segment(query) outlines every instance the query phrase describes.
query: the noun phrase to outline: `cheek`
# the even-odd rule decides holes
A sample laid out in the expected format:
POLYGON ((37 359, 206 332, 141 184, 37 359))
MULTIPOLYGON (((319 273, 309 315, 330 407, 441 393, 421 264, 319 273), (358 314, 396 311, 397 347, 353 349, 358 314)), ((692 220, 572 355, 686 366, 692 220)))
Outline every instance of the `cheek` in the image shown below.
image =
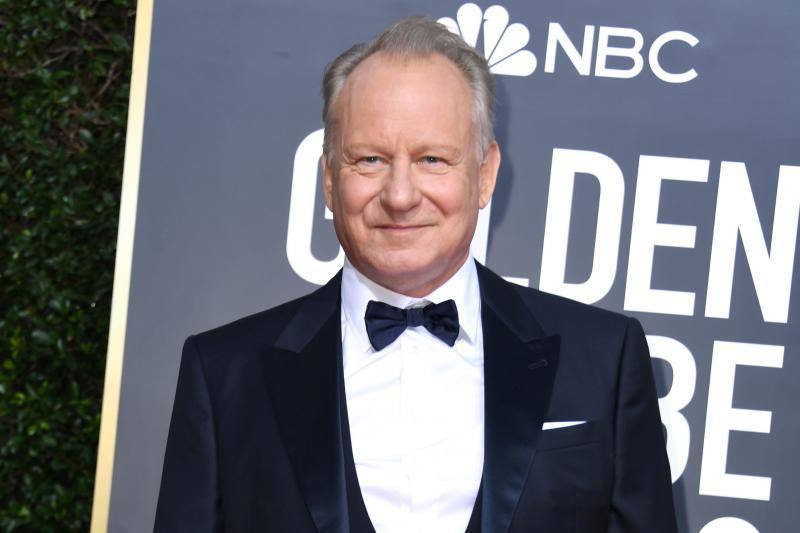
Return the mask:
POLYGON ((473 185, 473 180, 462 178, 463 179, 445 181, 434 185, 429 189, 428 197, 440 212, 446 216, 453 217, 463 217, 467 218, 478 208, 478 198, 477 181, 473 185))
POLYGON ((342 176, 338 184, 334 191, 335 200, 342 214, 348 217, 358 216, 367 211, 372 200, 376 195, 378 191, 373 180, 366 180, 358 176, 342 176))

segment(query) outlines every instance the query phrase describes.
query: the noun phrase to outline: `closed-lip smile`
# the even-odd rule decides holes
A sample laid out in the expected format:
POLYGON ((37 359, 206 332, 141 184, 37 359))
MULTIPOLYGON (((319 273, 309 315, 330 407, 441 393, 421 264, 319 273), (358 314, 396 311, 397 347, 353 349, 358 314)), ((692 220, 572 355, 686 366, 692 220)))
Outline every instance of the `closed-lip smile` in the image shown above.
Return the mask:
POLYGON ((385 224, 383 225, 378 225, 377 227, 382 230, 399 231, 409 231, 426 227, 428 225, 420 224, 385 224))

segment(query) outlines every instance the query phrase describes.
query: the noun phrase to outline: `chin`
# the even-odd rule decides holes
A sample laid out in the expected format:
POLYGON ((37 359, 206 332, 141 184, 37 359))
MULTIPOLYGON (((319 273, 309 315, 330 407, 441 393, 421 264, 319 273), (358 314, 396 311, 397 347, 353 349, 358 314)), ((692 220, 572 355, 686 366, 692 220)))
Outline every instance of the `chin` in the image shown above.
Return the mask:
POLYGON ((372 272, 376 281, 390 289, 410 285, 415 285, 426 282, 436 277, 438 272, 441 268, 433 258, 425 258, 421 251, 409 251, 399 252, 387 252, 375 257, 373 261, 368 261, 368 267, 372 272))
POLYGON ((403 261, 394 261, 385 259, 377 263, 373 263, 371 266, 375 273, 387 278, 406 279, 424 277, 426 273, 430 270, 429 266, 415 262, 403 261))
POLYGON ((387 250, 374 255, 375 263, 373 264, 380 265, 387 271, 405 271, 409 272, 416 271, 423 271, 431 269, 436 262, 436 258, 425 253, 426 250, 418 248, 413 249, 395 250, 387 250))

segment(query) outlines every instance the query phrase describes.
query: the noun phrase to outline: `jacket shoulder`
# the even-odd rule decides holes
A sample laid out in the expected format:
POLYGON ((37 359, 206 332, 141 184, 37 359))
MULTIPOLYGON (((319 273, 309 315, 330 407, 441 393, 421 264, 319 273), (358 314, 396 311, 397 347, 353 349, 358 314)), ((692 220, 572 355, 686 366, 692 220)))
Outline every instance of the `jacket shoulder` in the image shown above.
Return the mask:
POLYGON ((612 328, 625 327, 633 319, 624 314, 581 302, 533 288, 517 286, 516 290, 528 307, 540 321, 545 328, 549 326, 554 328, 567 326, 571 324, 604 328, 612 328))
POLYGON ((632 322, 638 324, 636 320, 621 313, 576 301, 565 297, 549 293, 530 287, 518 285, 507 281, 486 267, 480 266, 484 276, 491 279, 491 286, 501 289, 505 293, 512 292, 519 298, 547 334, 575 335, 596 334, 606 337, 610 334, 616 336, 624 333, 632 322))
POLYGON ((206 347, 221 346, 228 346, 245 342, 271 343, 280 333, 285 325, 308 296, 306 295, 295 299, 255 313, 241 317, 228 323, 192 335, 198 344, 206 347))
POLYGON ((338 275, 325 285, 310 293, 268 309, 245 316, 226 324, 190 336, 204 358, 222 356, 228 358, 240 352, 254 352, 273 345, 290 323, 304 307, 316 302, 323 302, 327 308, 338 298, 339 278, 338 275))

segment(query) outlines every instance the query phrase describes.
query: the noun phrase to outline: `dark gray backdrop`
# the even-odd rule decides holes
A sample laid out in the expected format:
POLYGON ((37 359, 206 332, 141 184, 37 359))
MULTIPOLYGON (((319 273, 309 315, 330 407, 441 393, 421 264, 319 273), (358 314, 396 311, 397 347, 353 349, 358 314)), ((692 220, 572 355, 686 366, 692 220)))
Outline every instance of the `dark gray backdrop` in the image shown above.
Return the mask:
MULTIPOLYGON (((674 486, 682 532, 791 532, 797 528, 800 421, 795 411, 800 377, 796 272, 797 206, 800 201, 800 104, 800 44, 796 31, 800 5, 792 0, 765 3, 554 0, 531 2, 501 1, 512 23, 522 23, 531 33, 525 48, 538 60, 532 75, 497 74, 499 93, 496 133, 504 156, 490 218, 486 264, 499 273, 540 286, 549 196, 574 179, 574 194, 564 206, 552 200, 552 245, 567 242, 564 285, 548 281, 543 287, 639 317, 649 334, 660 395, 674 395, 661 409, 674 454, 689 460, 674 486), (637 33, 642 37, 642 71, 633 77, 611 77, 597 66, 598 37, 610 33, 609 46, 630 48, 637 33), (582 76, 559 46, 553 72, 545 72, 548 35, 557 33, 556 22, 581 52, 587 25, 595 27, 589 73, 582 76), (697 44, 670 40, 657 56, 665 72, 696 70, 695 79, 673 84, 655 75, 647 54, 658 37, 673 30, 692 35, 697 44), (707 309, 709 279, 723 288, 729 266, 734 265, 729 318, 707 309), (694 304, 669 307, 668 299, 645 293, 641 275, 652 271, 651 288, 695 294, 694 304), (595 245, 598 212, 609 231, 595 245), (592 295, 581 283, 591 279, 603 286, 592 295), (568 233, 556 231, 558 220, 571 222, 568 233), (555 156, 568 171, 551 173, 555 156), (585 159, 596 162, 587 169, 574 166, 585 159), (651 267, 647 243, 656 240, 651 267), (721 187, 732 192, 716 204, 721 187), (773 243, 773 220, 781 229, 773 243), (597 209, 604 197, 612 209, 597 209), (760 478, 725 478, 724 473, 760 478), (632 227, 637 244, 630 255, 632 227), (712 246, 719 255, 712 270, 712 246), (656 223, 697 228, 658 227, 656 223), (737 239, 737 222, 746 236, 737 239), (752 197, 758 217, 749 212, 752 197)), ((310 250, 319 262, 334 260, 339 250, 320 195, 297 197, 292 218, 313 221, 311 233, 289 228, 292 184, 314 183, 315 149, 297 152, 304 138, 321 128, 319 82, 324 65, 353 42, 367 40, 394 19, 413 14, 456 18, 463 1, 308 2, 252 0, 155 2, 131 288, 109 525, 113 532, 137 532, 151 529, 182 341, 186 336, 276 304, 315 288, 308 273, 287 259, 287 241, 301 244, 310 238, 310 250)), ((609 56, 605 64, 624 76, 635 60, 609 56)), ((337 264, 315 269, 321 278, 337 264)), ((494 2, 482 2, 477 7, 484 13, 494 2)), ((544 260, 557 267, 557 255, 544 260)))

